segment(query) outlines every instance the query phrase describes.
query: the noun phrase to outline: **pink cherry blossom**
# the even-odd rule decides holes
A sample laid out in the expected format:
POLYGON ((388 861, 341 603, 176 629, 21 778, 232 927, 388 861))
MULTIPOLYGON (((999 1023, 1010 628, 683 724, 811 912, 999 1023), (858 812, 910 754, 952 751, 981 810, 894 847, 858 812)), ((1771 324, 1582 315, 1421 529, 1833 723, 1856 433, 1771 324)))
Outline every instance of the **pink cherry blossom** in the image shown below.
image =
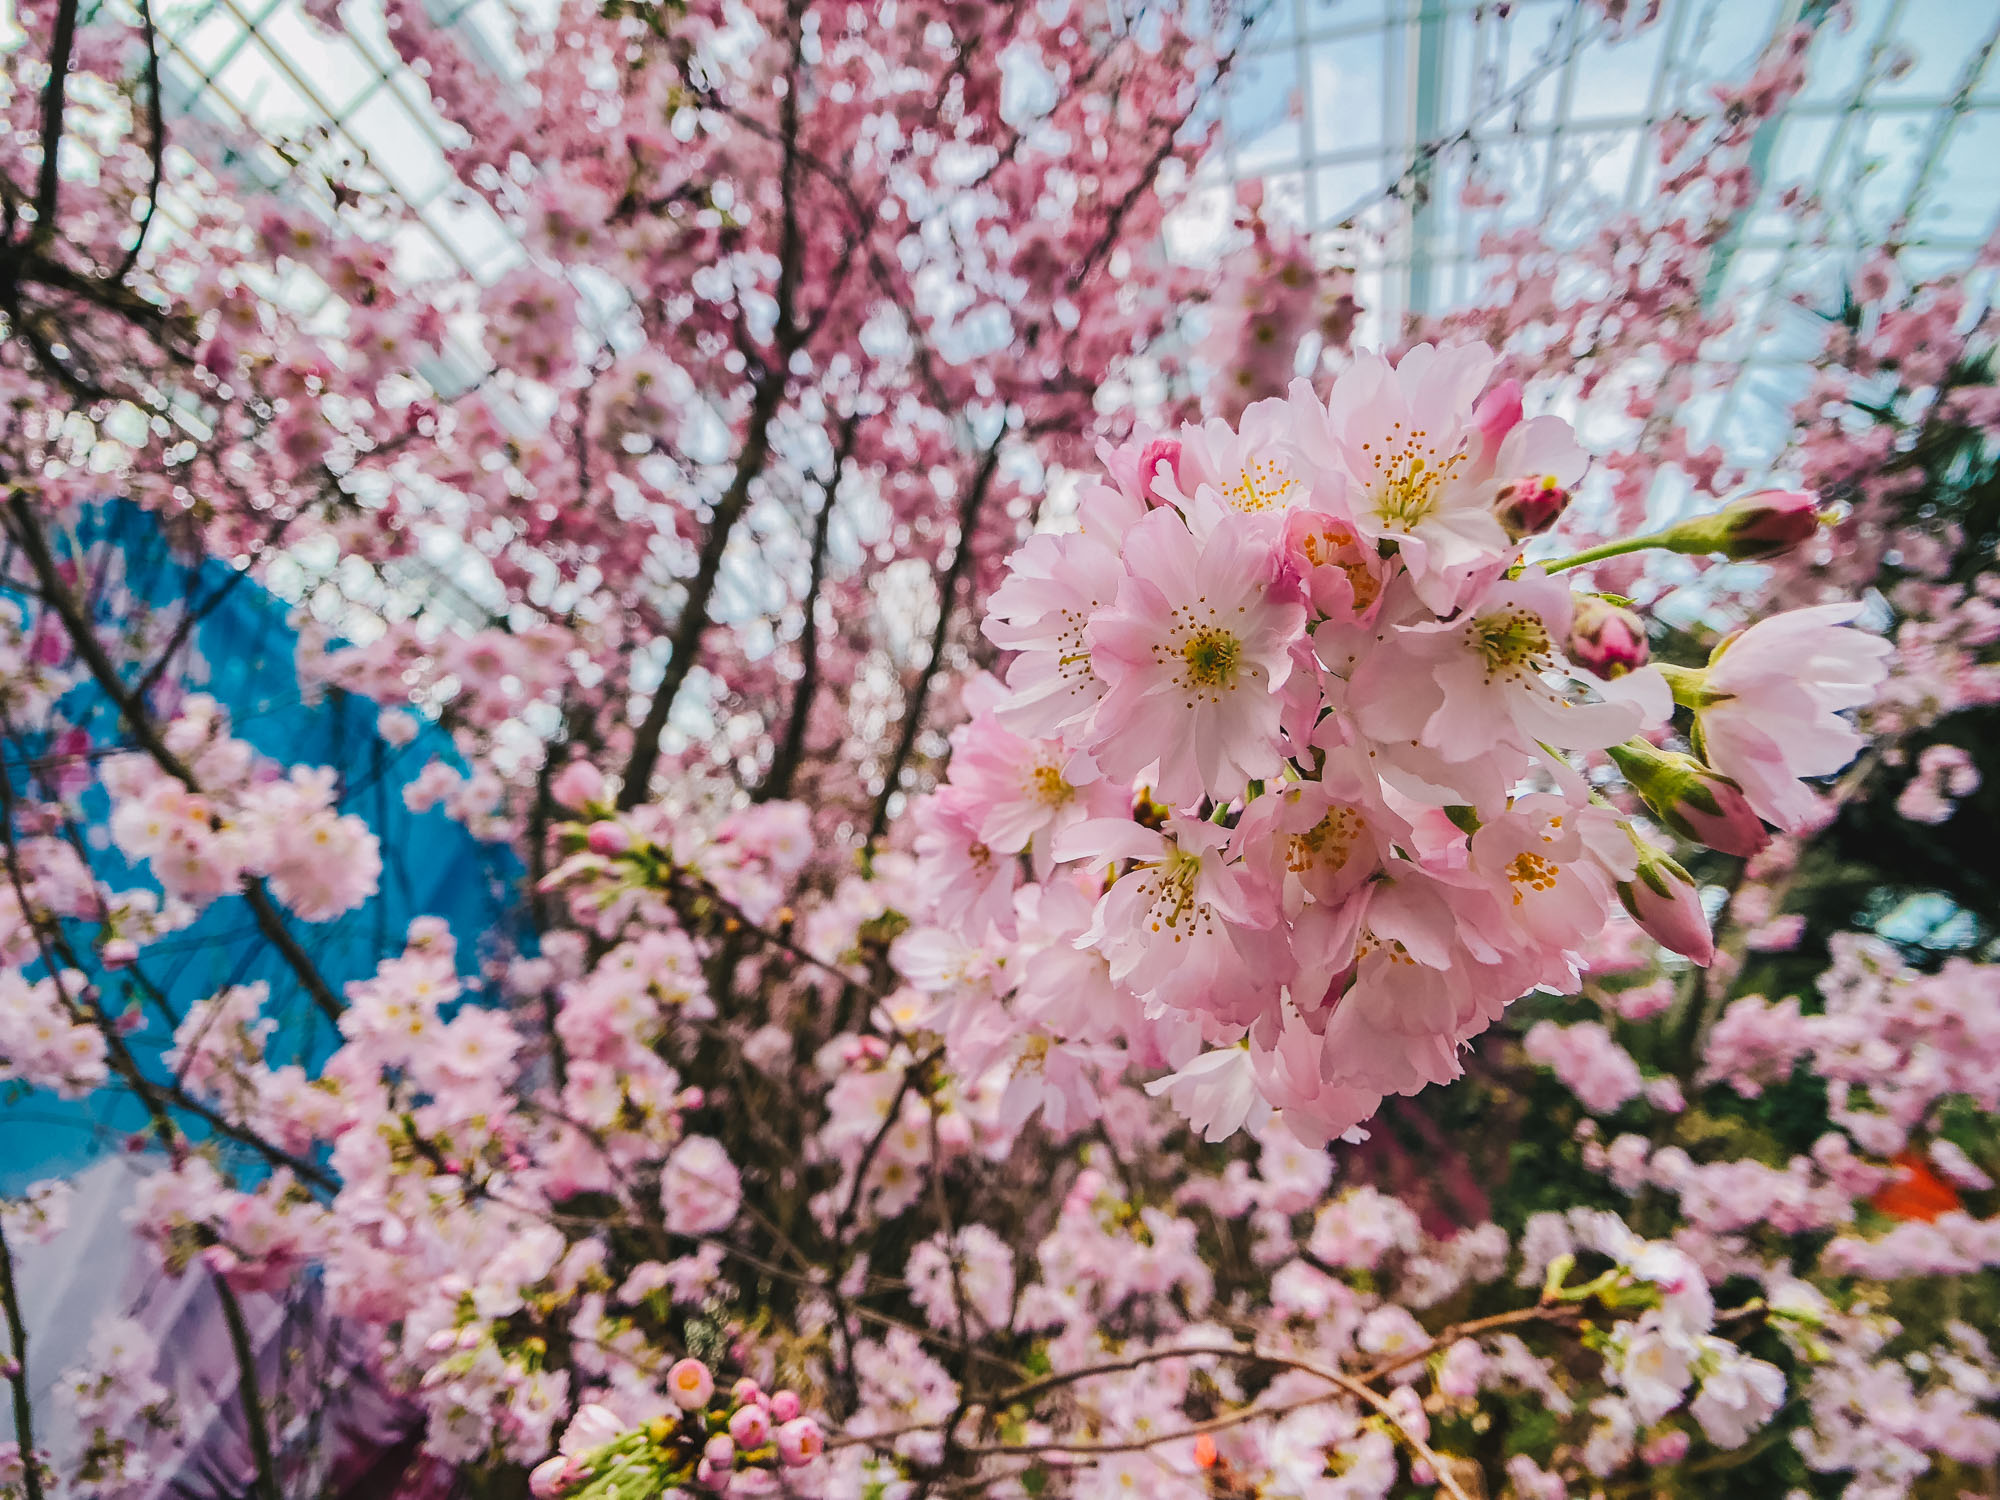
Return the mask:
POLYGON ((1859 606, 1826 605, 1775 616, 1756 623, 1725 645, 1702 675, 1705 701, 1695 710, 1703 756, 1740 786, 1759 815, 1781 828, 1796 829, 1811 818, 1816 801, 1798 778, 1829 775, 1845 766, 1861 748, 1861 735, 1838 712, 1867 703, 1886 674, 1890 643, 1850 628, 1859 606))
POLYGON ((1125 571, 1114 607, 1093 617, 1086 633, 1092 666, 1109 687, 1092 721, 1089 749, 1108 773, 1128 779, 1156 766, 1153 784, 1175 806, 1192 805, 1205 795, 1226 799, 1240 793, 1249 780, 1277 774, 1280 760, 1274 745, 1283 701, 1277 696, 1293 670, 1292 648, 1303 632, 1304 609, 1272 546, 1248 521, 1225 517, 1199 542, 1174 510, 1155 510, 1125 535, 1125 571))

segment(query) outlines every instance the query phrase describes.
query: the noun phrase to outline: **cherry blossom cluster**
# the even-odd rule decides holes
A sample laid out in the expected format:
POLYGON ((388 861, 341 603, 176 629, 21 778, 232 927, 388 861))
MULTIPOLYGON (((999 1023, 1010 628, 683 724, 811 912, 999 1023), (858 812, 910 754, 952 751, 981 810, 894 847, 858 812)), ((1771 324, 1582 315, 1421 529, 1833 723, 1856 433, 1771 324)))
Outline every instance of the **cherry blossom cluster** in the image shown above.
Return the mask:
POLYGON ((105 1040, 100 1030, 64 1003, 66 997, 56 977, 47 974, 30 981, 19 969, 0 970, 0 1079, 52 1089, 70 1098, 87 1094, 106 1081, 105 1040))
MULTIPOLYGON (((1492 352, 1467 344, 1355 359, 1322 402, 1305 383, 1242 414, 1105 451, 1107 478, 1084 489, 1074 532, 1035 536, 1014 555, 985 630, 1011 656, 1005 686, 971 700, 947 782, 919 815, 916 850, 927 877, 926 926, 899 940, 899 964, 931 1001, 920 1022, 948 1039, 961 1070, 981 1073, 1002 1057, 1037 1079, 1055 1122, 1094 1111, 1091 1081, 1130 1056, 1214 1140, 1275 1109, 1310 1140, 1341 1136, 1393 1095, 1454 1079, 1461 1047, 1529 989, 1574 989, 1579 959, 1621 901, 1657 938, 1705 961, 1710 944, 1691 880, 1599 795, 1573 758, 1603 751, 1673 830, 1731 854, 1755 854, 1769 840, 1764 823, 1800 828, 1818 804, 1800 778, 1839 770, 1862 742, 1838 711, 1867 702, 1890 646, 1850 627, 1854 606, 1823 606, 1757 621, 1699 669, 1634 662, 1641 635, 1612 636, 1602 600, 1581 611, 1568 580, 1523 557, 1523 544, 1561 516, 1588 462, 1561 418, 1525 416, 1517 384, 1487 385, 1492 352), (1695 756, 1657 746, 1680 703, 1695 756)), ((1621 544, 1756 558, 1809 539, 1817 523, 1811 496, 1771 493, 1664 534, 1621 544)))
POLYGON ((102 771, 112 803, 111 834, 128 859, 144 864, 171 900, 197 908, 238 889, 246 877, 265 878, 279 901, 305 922, 326 922, 360 906, 376 890, 382 866, 378 839, 359 816, 337 812, 335 774, 330 768, 280 768, 260 759, 250 745, 229 735, 227 715, 213 700, 196 694, 163 729, 163 748, 188 771, 179 777, 152 755, 133 753, 112 757, 102 771))
MULTIPOLYGON (((968 1430, 1008 1434, 970 1444, 982 1486, 1004 1486, 1017 1451, 1064 1463, 1088 1495, 1134 1487, 1195 1500, 1217 1479, 1284 1490, 1336 1473, 1351 1500, 1454 1479, 1475 1420, 1517 1424, 1532 1410, 1561 1437, 1522 1438, 1504 1476, 1524 1496, 1631 1479, 1686 1485, 1767 1452, 1759 1437, 1790 1412, 1791 1449, 1809 1469, 1885 1495, 1941 1464, 1981 1465, 2000 1455, 1999 1366, 1981 1334, 1957 1321, 1918 1343, 1849 1279, 1858 1271, 1887 1283, 1972 1275, 1995 1258, 1993 1231, 1921 1165, 1901 1169, 1930 1196, 1888 1192, 1897 1144, 1835 1101, 1825 1125, 1852 1150, 1813 1149, 1826 1207, 1804 1214, 1763 1164, 1740 1156, 1699 1165, 1630 1134, 1604 1152, 1579 1128, 1577 1160, 1631 1192, 1650 1184, 1681 1202, 1672 1240, 1644 1238, 1620 1212, 1582 1207, 1533 1213, 1515 1235, 1484 1219, 1439 1227, 1408 1200, 1366 1184, 1339 1184, 1335 1158, 1271 1123, 1256 1149, 1208 1167, 1161 1148, 1175 1135, 1163 1111, 1129 1086, 1108 1098, 1103 1131, 1026 1260, 979 1219, 917 1242, 896 1262, 918 1322, 858 1331, 851 1356, 857 1395, 830 1443, 800 1396, 747 1372, 723 1391, 714 1366, 656 1340, 656 1309, 707 1304, 753 1267, 737 1258, 744 1184, 716 1141, 686 1134, 657 1169, 658 1208, 632 1207, 698 1250, 680 1264, 638 1259, 611 1231, 529 1205, 585 1201, 525 1163, 547 1121, 489 1095, 487 1114, 518 1155, 511 1164, 441 1117, 388 1100, 355 1117, 320 1121, 347 1178, 335 1211, 364 1232, 322 1237, 315 1250, 352 1314, 394 1331, 431 1419, 426 1446, 460 1458, 488 1431, 533 1470, 535 1494, 599 1497, 632 1485, 739 1494, 859 1495, 934 1471, 968 1430), (998 1352, 1029 1339, 1042 1369, 978 1397, 939 1361, 965 1335, 998 1352), (591 1384, 567 1398, 560 1374, 534 1370, 527 1329, 556 1330, 593 1353, 576 1370, 591 1384), (1255 1268, 1252 1290, 1216 1261, 1214 1235, 1238 1234, 1255 1268), (1134 1199, 1140 1171, 1160 1170, 1164 1194, 1134 1199), (379 1236, 392 1220, 403 1225, 394 1251, 379 1236), (358 1150, 382 1162, 370 1187, 358 1150)), ((238 1195, 194 1163, 151 1187, 140 1208, 148 1232, 205 1221, 205 1259, 239 1288, 281 1285, 300 1247, 272 1226, 312 1212, 283 1178, 238 1195)), ((890 1094, 834 1089, 825 1134, 880 1126, 891 1103, 920 1099, 909 1172, 920 1181, 951 1170, 947 1134, 999 1166, 1025 1139, 994 1092, 947 1098, 905 1085, 921 1061, 853 1047, 825 1065, 838 1076, 886 1079, 890 1094)), ((1881 1007, 1949 1042, 1994 984, 1987 969, 1953 974, 1961 1019, 1878 942, 1849 941, 1821 983, 1827 1028, 1881 1007)), ((98 1365, 77 1380, 85 1414, 159 1396, 154 1350, 123 1325, 106 1325, 98 1365)), ((1773 1070, 1745 1059, 1735 1023, 1715 1027, 1698 1081, 1712 1132, 1773 1070)), ((1966 1071, 1897 1116, 1930 1136, 1929 1159, 1967 1194, 1992 1189, 1935 1128, 1992 1082, 1966 1071)), ((1922 1067, 1920 1053, 1882 1049, 1829 1065, 1872 1092, 1922 1067)), ((614 1143, 604 1148, 612 1184, 655 1181, 614 1143)), ((1634 1103, 1584 1086, 1590 1113, 1620 1120, 1634 1103)), ((740 1331, 732 1365, 769 1369, 756 1335, 740 1331)), ((912 1200, 883 1197, 857 1222, 893 1224, 912 1200)), ((843 1326, 831 1289, 807 1325, 843 1326)), ((130 1438, 118 1461, 136 1476, 151 1450, 130 1438)), ((240 1071, 260 1069, 254 1039, 229 1047, 240 1071)), ((864 1295, 864 1261, 842 1277, 841 1297, 864 1295)), ((439 949, 422 933, 399 970, 439 949)), ((352 1061, 328 1069, 344 1096, 352 1061)))
MULTIPOLYGON (((1688 423, 1738 313, 1712 280, 1766 176, 1762 128, 1804 81, 1816 31, 1800 26, 1655 140, 1649 193, 1580 236, 1522 218, 1492 163, 1447 142, 1426 175, 1493 213, 1475 304, 1424 323, 1393 356, 1351 353, 1358 284, 1275 200, 1245 192, 1217 267, 1162 255, 1236 37, 1200 7, 761 0, 565 4, 517 33, 518 86, 415 0, 365 15, 309 0, 304 23, 387 38, 441 129, 454 209, 504 226, 523 252, 490 286, 435 279, 394 251, 415 217, 326 152, 280 196, 233 182, 234 145, 147 119, 150 14, 19 0, 28 43, 0 83, 8 277, 0 440, 0 1082, 31 1111, 66 1093, 123 1125, 147 1295, 103 1292, 96 1336, 67 1371, 14 1331, 37 1255, 72 1256, 61 1187, 0 1203, 0 1365, 22 1441, 0 1451, 0 1497, 119 1496, 210 1465, 239 1493, 314 1493, 357 1450, 407 1494, 934 1496, 1502 1496, 1973 1492, 2000 1458, 2000 1365, 1980 1324, 2000 1292, 1997 971, 1835 932, 1814 897, 1862 805, 1911 838, 1961 836, 1981 805, 1975 711, 2000 701, 2000 588, 1976 497, 2000 406, 1985 357, 2000 329, 1952 279, 1911 283, 1887 250, 1855 267, 1776 472, 1750 479, 1688 423), (330 770, 265 760, 204 695, 214 573, 302 603, 301 682, 373 699, 388 749, 451 741, 403 790, 519 860, 519 909, 479 938, 422 915, 336 975, 321 923, 358 907, 407 852, 342 807, 330 770), (283 1420, 292 1387, 251 1349, 191 1378, 184 1342, 138 1320, 201 1302, 261 1330, 316 1307, 387 1415, 378 1431, 283 1420), (271 903, 236 941, 266 978, 189 996, 159 939, 236 890, 271 903), (171 545, 145 590, 78 518, 111 493, 171 545), (220 1390, 222 1442, 166 1396, 220 1390)), ((1599 5, 1624 31, 1654 8, 1599 5)))

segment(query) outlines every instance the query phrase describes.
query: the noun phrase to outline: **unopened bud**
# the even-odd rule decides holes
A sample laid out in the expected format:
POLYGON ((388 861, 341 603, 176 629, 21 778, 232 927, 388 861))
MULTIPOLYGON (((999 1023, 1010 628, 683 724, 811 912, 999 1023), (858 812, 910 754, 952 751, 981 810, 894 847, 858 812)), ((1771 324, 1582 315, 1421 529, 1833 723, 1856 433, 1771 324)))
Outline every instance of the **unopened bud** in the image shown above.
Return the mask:
POLYGON ((1519 540, 1545 532, 1556 522, 1570 502, 1571 494, 1553 475, 1523 477, 1500 488, 1494 502, 1494 514, 1512 538, 1519 540))
POLYGON ((1142 450, 1139 462, 1139 474, 1142 491, 1150 504, 1165 503, 1165 492, 1158 487, 1160 465, 1166 465, 1169 477, 1177 488, 1180 484, 1182 445, 1177 439, 1155 439, 1142 450))
POLYGON ((545 1460, 533 1469, 529 1477, 529 1491, 536 1500, 552 1500, 561 1495, 568 1484, 571 1459, 565 1455, 558 1454, 545 1460))
POLYGON ((1497 384, 1481 398, 1474 409, 1473 424, 1480 434, 1483 460, 1490 463, 1497 455, 1502 441, 1521 421, 1524 415, 1522 386, 1519 381, 1510 379, 1497 384))
POLYGON ((1158 831, 1164 827, 1171 814, 1171 810, 1151 796, 1150 788, 1143 788, 1134 794, 1131 816, 1134 821, 1145 827, 1158 831))
POLYGON ((1817 497, 1809 492, 1765 490, 1737 499, 1716 512, 1671 527, 1660 540, 1667 549, 1690 554, 1718 554, 1735 561, 1767 560, 1788 553, 1814 537, 1822 521, 1817 497))
POLYGON ((1770 835, 1736 783, 1688 755, 1659 750, 1640 738, 1609 748, 1608 755, 1657 817, 1676 833, 1720 852, 1748 858, 1760 853, 1770 842, 1770 835))
POLYGON ((1598 595, 1585 595, 1578 598, 1566 650, 1571 661, 1606 679, 1616 678, 1647 664, 1651 650, 1644 623, 1633 610, 1613 604, 1598 595))
POLYGON ((605 857, 614 857, 628 851, 632 844, 632 837, 628 829, 622 824, 612 820, 599 820, 590 825, 587 834, 587 845, 593 853, 605 857))
POLYGON ((1642 930, 1665 947, 1705 967, 1714 957, 1713 937, 1694 882, 1686 870, 1664 852, 1631 833, 1639 856, 1634 878, 1617 886, 1622 904, 1642 930))

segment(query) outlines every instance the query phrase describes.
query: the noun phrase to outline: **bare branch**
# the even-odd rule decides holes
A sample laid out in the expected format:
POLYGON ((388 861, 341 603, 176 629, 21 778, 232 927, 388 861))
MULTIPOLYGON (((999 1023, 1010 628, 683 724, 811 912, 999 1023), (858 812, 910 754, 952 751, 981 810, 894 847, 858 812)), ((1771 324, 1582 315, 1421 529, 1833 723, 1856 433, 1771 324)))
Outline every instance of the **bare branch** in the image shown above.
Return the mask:
POLYGON ((73 55, 79 6, 78 0, 59 0, 51 41, 50 75, 43 91, 41 138, 43 156, 40 166, 35 204, 37 221, 32 237, 40 241, 53 236, 60 189, 58 159, 66 112, 66 84, 73 55))
POLYGON ((843 422, 836 445, 832 469, 821 487, 822 497, 811 546, 809 583, 803 600, 803 621, 798 646, 802 669, 793 694, 783 739, 775 750, 770 769, 753 796, 754 801, 780 800, 788 796, 802 756, 810 713, 818 686, 818 633, 817 606, 823 582, 825 559, 839 484, 845 464, 852 453, 859 422, 859 414, 850 414, 843 422))
POLYGON ((0 1308, 4 1308, 10 1342, 8 1380, 11 1388, 13 1416, 26 1500, 43 1500, 41 1473, 34 1442, 29 1379, 27 1368, 27 1337, 18 1297, 11 1254, 4 1235, 4 1225, 0 1225, 0 1308))
POLYGON ((284 1500, 278 1483, 269 1433, 260 1393, 255 1354, 239 1302, 224 1278, 218 1273, 213 1276, 213 1286, 224 1316, 238 1369, 238 1392, 245 1418, 246 1434, 257 1472, 256 1491, 259 1500, 284 1500))
POLYGON ((158 33, 149 0, 137 0, 146 48, 145 76, 149 138, 150 182, 146 209, 136 237, 112 279, 122 282, 136 265, 157 212, 163 178, 166 135, 159 63, 158 33))
POLYGON ((958 534, 952 560, 939 586, 939 611, 927 659, 908 696, 897 747, 885 771, 883 785, 875 805, 867 841, 872 847, 887 829, 889 807, 921 727, 933 681, 938 671, 956 610, 959 585, 970 566, 979 518, 997 471, 1005 429, 988 450, 980 468, 963 497, 958 518, 958 534))

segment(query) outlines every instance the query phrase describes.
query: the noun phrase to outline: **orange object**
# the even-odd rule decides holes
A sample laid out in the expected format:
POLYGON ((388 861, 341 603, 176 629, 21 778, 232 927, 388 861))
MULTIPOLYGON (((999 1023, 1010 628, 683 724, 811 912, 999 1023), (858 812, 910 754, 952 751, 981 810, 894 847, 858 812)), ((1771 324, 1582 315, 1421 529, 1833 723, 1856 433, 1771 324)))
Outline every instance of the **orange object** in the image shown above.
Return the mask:
POLYGON ((1961 1200, 1956 1190, 1933 1171, 1925 1158, 1914 1150, 1906 1150, 1893 1159, 1898 1175, 1868 1200, 1875 1209, 1898 1219, 1931 1222, 1943 1214, 1961 1208, 1961 1200))
POLYGON ((1213 1467, 1217 1461, 1218 1455, 1216 1444, 1210 1435, 1204 1433, 1197 1436, 1195 1443, 1193 1456, 1197 1465, 1204 1469, 1213 1467))

